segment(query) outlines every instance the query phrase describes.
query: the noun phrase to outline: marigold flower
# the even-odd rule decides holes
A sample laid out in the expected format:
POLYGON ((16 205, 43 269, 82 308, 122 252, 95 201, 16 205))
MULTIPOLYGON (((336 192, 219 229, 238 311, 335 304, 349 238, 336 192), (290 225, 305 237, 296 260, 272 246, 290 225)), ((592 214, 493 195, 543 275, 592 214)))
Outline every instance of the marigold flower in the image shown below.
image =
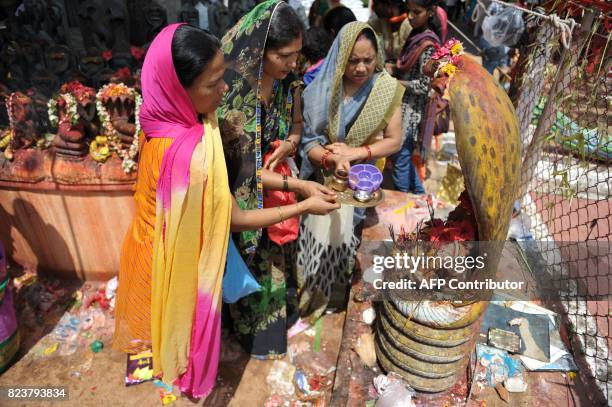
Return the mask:
POLYGON ((459 42, 458 42, 450 48, 450 51, 453 56, 459 55, 459 54, 463 53, 463 47, 461 43, 459 42))
POLYGON ((454 65, 450 63, 449 63, 445 65, 440 69, 442 73, 444 73, 448 75, 451 75, 455 73, 457 69, 458 68, 454 65))

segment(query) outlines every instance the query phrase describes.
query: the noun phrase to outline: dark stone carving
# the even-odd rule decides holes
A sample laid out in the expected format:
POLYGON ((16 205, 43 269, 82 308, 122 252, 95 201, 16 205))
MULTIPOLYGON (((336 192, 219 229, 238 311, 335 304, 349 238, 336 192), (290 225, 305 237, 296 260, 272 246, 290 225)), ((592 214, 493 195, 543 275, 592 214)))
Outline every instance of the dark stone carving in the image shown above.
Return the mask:
POLYGON ((167 14, 166 10, 162 7, 155 1, 149 1, 146 5, 143 10, 144 17, 146 22, 148 26, 146 37, 146 43, 150 42, 155 36, 163 27, 167 25, 167 14))
POLYGON ((82 159, 88 152, 87 138, 91 139, 97 132, 97 128, 93 122, 96 116, 95 111, 95 93, 94 89, 85 87, 81 84, 77 82, 72 82, 63 86, 60 92, 70 94, 76 99, 78 116, 78 120, 74 122, 69 110, 69 106, 65 100, 61 98, 57 99, 57 111, 59 120, 58 127, 58 134, 54 139, 53 144, 59 156, 70 159, 82 159))
POLYGON ((80 4, 78 15, 85 46, 89 49, 93 48, 97 49, 101 52, 105 50, 111 50, 114 52, 129 52, 129 33, 128 22, 129 16, 125 2, 118 0, 85 0, 80 4))
POLYGON ((36 113, 33 107, 32 99, 26 95, 20 92, 15 92, 8 97, 7 102, 7 108, 9 116, 9 122, 11 122, 13 134, 10 142, 4 153, 5 158, 12 159, 13 153, 18 149, 23 149, 31 147, 35 145, 39 137, 36 124, 36 113))

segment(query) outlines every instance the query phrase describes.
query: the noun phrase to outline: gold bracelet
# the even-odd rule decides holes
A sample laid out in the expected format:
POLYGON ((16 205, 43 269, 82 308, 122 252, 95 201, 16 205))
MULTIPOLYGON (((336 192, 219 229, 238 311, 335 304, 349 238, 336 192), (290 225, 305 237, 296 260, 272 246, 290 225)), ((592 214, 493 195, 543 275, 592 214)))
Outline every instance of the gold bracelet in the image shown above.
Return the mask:
POLYGON ((278 222, 280 223, 284 222, 284 217, 280 206, 277 205, 277 209, 279 214, 280 221, 278 222))
POLYGON ((297 143, 293 140, 288 138, 287 141, 291 144, 292 148, 292 149, 290 154, 294 156, 297 151, 297 143))

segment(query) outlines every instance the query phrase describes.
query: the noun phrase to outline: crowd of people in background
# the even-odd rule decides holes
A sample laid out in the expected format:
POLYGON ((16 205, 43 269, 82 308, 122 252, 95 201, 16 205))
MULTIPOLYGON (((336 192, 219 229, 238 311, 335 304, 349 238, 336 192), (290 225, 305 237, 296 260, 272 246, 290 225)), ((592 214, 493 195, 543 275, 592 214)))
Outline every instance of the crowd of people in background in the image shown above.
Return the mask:
POLYGON ((246 352, 259 359, 281 358, 287 351, 287 332, 300 317, 314 322, 328 308, 333 288, 347 281, 352 272, 366 210, 338 203, 334 191, 324 185, 332 175, 347 174, 352 164, 369 162, 389 174, 396 190, 424 195, 425 160, 432 139, 422 132, 431 84, 423 66, 448 35, 448 14, 457 19, 458 2, 449 1, 440 6, 436 0, 373 0, 373 15, 368 23, 356 21, 355 14, 337 0, 315 0, 308 15, 309 29, 299 3, 268 0, 254 7, 220 40, 208 32, 189 25, 174 24, 165 28, 151 44, 142 69, 143 106, 139 114, 144 132, 136 190, 137 215, 123 245, 116 313, 115 349, 131 352, 152 348, 155 374, 163 374, 165 382, 176 382, 186 394, 204 398, 214 386, 221 343, 221 295, 225 261, 235 253, 236 259, 256 279, 260 289, 229 305, 224 314, 246 352))

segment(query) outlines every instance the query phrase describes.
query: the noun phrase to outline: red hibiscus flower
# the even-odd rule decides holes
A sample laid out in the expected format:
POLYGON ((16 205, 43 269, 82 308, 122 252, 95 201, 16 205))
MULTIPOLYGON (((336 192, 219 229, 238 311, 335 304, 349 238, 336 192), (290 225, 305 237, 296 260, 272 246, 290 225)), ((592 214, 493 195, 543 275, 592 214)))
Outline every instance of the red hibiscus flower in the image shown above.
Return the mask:
POLYGON ((134 58, 138 61, 140 61, 143 57, 145 53, 144 49, 140 47, 132 46, 131 47, 131 53, 134 58))
POLYGON ((112 50, 104 50, 101 55, 104 60, 106 61, 110 61, 112 58, 112 50))

